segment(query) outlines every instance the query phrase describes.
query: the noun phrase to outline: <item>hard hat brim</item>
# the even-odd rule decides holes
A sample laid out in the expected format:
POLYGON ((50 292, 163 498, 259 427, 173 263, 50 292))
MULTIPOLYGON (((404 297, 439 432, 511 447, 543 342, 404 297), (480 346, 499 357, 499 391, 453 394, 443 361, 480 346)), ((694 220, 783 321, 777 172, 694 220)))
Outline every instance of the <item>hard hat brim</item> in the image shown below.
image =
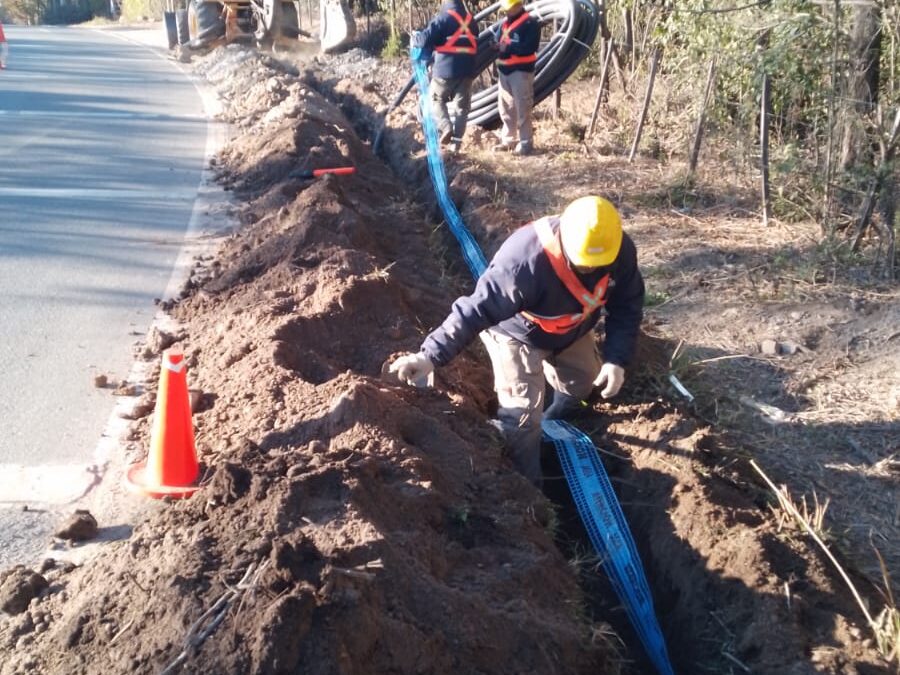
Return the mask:
POLYGON ((571 256, 567 250, 566 255, 572 264, 579 267, 592 267, 596 268, 608 266, 615 262, 621 247, 621 242, 613 249, 607 249, 600 253, 593 254, 585 253, 578 253, 571 256))

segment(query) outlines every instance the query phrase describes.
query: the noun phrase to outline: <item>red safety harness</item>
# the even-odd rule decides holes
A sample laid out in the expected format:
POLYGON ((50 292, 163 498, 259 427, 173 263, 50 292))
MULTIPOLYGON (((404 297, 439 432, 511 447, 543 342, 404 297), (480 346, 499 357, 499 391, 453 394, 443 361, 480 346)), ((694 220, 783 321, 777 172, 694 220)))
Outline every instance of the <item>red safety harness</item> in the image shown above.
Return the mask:
POLYGON ((472 14, 467 12, 465 19, 457 12, 451 9, 446 12, 458 22, 459 28, 446 41, 443 45, 435 48, 435 52, 454 54, 477 54, 477 39, 469 27, 473 19, 472 14), (461 40, 467 40, 471 46, 459 45, 455 44, 461 40))
MULTIPOLYGON (((499 41, 499 45, 506 45, 511 44, 511 40, 510 35, 523 23, 531 16, 527 12, 523 12, 512 24, 508 24, 508 19, 505 19, 501 29, 501 37, 499 41)), ((529 55, 513 55, 497 61, 502 65, 507 66, 530 63, 534 63, 537 58, 536 52, 529 55)))
POLYGON ((544 252, 547 256, 556 275, 572 295, 582 306, 582 313, 547 317, 539 316, 525 311, 521 312, 522 316, 539 326, 544 331, 553 334, 564 334, 575 328, 606 303, 606 293, 610 279, 609 273, 605 275, 598 281, 592 293, 586 289, 570 266, 563 253, 559 234, 552 231, 549 218, 543 218, 533 223, 544 252))

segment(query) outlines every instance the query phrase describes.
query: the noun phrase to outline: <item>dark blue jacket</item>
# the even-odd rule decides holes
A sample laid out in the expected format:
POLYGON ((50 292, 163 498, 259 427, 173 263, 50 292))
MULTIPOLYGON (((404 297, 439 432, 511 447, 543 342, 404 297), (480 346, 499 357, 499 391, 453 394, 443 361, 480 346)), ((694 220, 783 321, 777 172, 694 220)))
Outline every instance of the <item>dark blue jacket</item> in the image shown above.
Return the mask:
MULTIPOLYGON (((432 50, 445 44, 450 37, 459 29, 459 22, 449 14, 447 10, 455 10, 464 20, 468 11, 462 0, 444 0, 440 12, 421 33, 420 39, 425 50, 432 50)), ((471 78, 475 76, 476 59, 474 54, 448 54, 436 52, 432 76, 443 79, 471 78)), ((477 24, 473 19, 469 27, 476 38, 479 32, 477 24)), ((463 37, 455 44, 465 46, 474 46, 477 50, 477 43, 473 45, 463 37)))
MULTIPOLYGON (((445 365, 461 352, 481 331, 491 327, 530 346, 559 353, 590 331, 599 321, 602 312, 596 311, 568 334, 553 334, 546 332, 518 313, 523 310, 543 317, 582 312, 582 307, 557 277, 533 227, 529 225, 517 230, 502 244, 471 295, 458 298, 442 325, 427 336, 420 350, 437 366, 445 365)), ((625 367, 632 358, 642 316, 644 284, 637 265, 636 249, 630 237, 624 235, 619 255, 612 266, 578 276, 586 288, 593 288, 608 271, 612 275, 607 295, 603 360, 625 367)), ((558 218, 551 221, 554 231, 558 231, 558 218)))
MULTIPOLYGON (((510 56, 526 56, 537 53, 540 43, 541 26, 538 20, 530 15, 524 22, 511 31, 509 35, 510 43, 506 45, 500 44, 499 59, 504 59, 510 56)), ((505 65, 498 63, 498 68, 501 73, 508 74, 517 71, 533 72, 535 68, 535 62, 511 65, 505 65)), ((494 32, 498 44, 502 36, 502 23, 496 27, 494 32)), ((509 23, 518 20, 518 16, 509 23)))

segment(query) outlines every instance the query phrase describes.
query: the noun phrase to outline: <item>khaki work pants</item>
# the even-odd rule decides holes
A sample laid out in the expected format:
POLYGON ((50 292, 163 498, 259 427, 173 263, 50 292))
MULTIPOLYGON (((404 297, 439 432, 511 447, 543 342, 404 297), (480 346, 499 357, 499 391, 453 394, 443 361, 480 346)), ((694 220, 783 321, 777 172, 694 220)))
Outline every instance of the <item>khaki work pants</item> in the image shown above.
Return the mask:
POLYGON ((534 72, 515 71, 506 75, 500 73, 498 82, 499 94, 498 108, 503 125, 502 129, 501 142, 506 145, 512 145, 518 142, 530 149, 532 145, 532 126, 533 90, 534 72))
POLYGON ((541 424, 544 406, 545 377, 554 390, 583 400, 589 396, 602 364, 592 331, 582 337, 567 349, 557 354, 532 347, 490 329, 479 334, 486 347, 492 364, 495 390, 499 401, 498 414, 514 465, 519 471, 536 485, 541 485, 540 445, 541 441, 541 424))
POLYGON ((451 79, 433 78, 430 87, 430 91, 433 113, 440 134, 449 129, 455 141, 461 141, 464 135, 471 102, 472 78, 459 78, 451 79), (452 103, 455 110, 452 119, 448 105, 452 103))

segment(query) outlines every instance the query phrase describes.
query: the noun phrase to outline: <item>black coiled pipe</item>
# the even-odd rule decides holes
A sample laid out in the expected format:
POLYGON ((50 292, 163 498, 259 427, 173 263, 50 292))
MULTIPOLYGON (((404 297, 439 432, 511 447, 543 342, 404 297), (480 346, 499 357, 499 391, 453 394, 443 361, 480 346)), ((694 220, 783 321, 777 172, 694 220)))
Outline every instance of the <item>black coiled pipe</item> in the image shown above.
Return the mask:
MULTIPOLYGON (((558 20, 558 28, 549 41, 540 47, 535 69, 534 100, 535 106, 551 94, 569 77, 588 54, 596 38, 600 25, 600 9, 590 0, 538 0, 525 3, 525 9, 540 21, 542 25, 558 20)), ((496 128, 500 123, 498 104, 498 86, 494 84, 473 93, 468 123, 489 129, 496 128)), ((493 40, 492 32, 500 22, 496 21, 490 27, 479 34, 476 67, 478 75, 489 68, 498 55, 491 45, 493 40)), ((385 117, 399 105, 415 84, 411 77, 386 111, 385 117)), ((499 12, 500 6, 497 2, 474 16, 480 22, 499 12)), ((378 154, 383 136, 383 124, 373 143, 373 151, 378 154)))

